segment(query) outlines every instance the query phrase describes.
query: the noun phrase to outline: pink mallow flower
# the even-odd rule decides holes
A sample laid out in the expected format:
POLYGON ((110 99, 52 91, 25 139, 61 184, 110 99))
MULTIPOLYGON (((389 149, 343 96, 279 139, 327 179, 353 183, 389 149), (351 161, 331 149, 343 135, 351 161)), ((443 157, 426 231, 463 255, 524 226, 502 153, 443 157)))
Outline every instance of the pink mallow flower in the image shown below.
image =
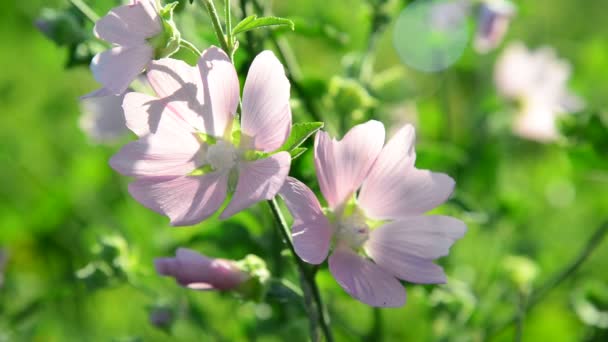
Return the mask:
POLYGON ((172 277, 182 286, 197 290, 231 290, 236 288, 250 278, 249 274, 242 270, 235 261, 223 259, 213 259, 200 254, 190 249, 180 248, 176 252, 176 258, 158 258, 154 260, 156 271, 161 275, 172 277))
POLYGON ((145 68, 154 57, 156 51, 149 41, 163 32, 163 25, 155 0, 135 0, 130 4, 117 7, 113 9, 96 23, 94 29, 95 36, 112 44, 112 48, 96 55, 91 62, 91 69, 96 80, 115 95, 119 95, 125 92, 129 85, 145 68))
POLYGON ((571 73, 571 67, 568 62, 558 57, 553 49, 549 47, 545 47, 530 51, 522 42, 515 42, 506 47, 502 54, 498 59, 495 66, 494 79, 497 90, 503 97, 519 102, 519 111, 513 123, 513 132, 522 137, 543 142, 548 142, 559 138, 559 133, 556 122, 557 118, 566 113, 580 111, 584 106, 583 101, 568 89, 568 83, 571 73))
POLYGON ((214 214, 222 205, 229 190, 235 189, 232 198, 219 218, 226 218, 260 201, 271 199, 280 189, 290 169, 291 158, 289 152, 272 153, 280 148, 289 135, 291 127, 290 86, 282 65, 271 51, 262 52, 254 59, 244 86, 239 130, 233 129, 235 116, 239 102, 239 81, 234 67, 227 55, 220 49, 213 47, 204 51, 196 68, 175 59, 162 59, 151 63, 147 74, 149 83, 160 98, 138 93, 127 93, 123 104, 127 126, 141 138, 127 145, 111 159, 110 164, 118 172, 137 179, 128 186, 130 194, 145 206, 169 217, 173 226, 195 224, 214 214))
POLYGON ((325 213, 312 191, 296 179, 288 178, 280 192, 293 217, 292 237, 296 252, 305 262, 318 265, 325 259, 333 242, 333 250, 329 259, 329 269, 340 285, 353 297, 369 305, 380 307, 397 307, 405 304, 406 293, 399 279, 415 283, 443 283, 447 280, 441 267, 433 263, 434 259, 447 255, 451 245, 465 233, 466 228, 463 222, 451 217, 422 215, 447 200, 454 188, 454 181, 447 175, 414 168, 415 155, 414 146, 415 134, 413 126, 407 125, 398 131, 384 146, 385 130, 380 122, 372 120, 354 127, 339 142, 324 132, 318 132, 315 141, 315 165, 321 191, 329 207, 325 213))

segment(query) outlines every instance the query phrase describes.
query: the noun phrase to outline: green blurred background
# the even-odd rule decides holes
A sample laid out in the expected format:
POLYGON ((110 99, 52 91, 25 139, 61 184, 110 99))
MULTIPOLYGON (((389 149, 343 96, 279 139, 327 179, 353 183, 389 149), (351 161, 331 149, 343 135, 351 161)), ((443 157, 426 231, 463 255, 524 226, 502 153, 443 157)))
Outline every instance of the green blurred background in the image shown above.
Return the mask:
MULTIPOLYGON (((125 192, 128 180, 109 169, 108 160, 121 144, 106 146, 94 145, 80 129, 78 97, 98 88, 86 65, 66 69, 68 51, 47 39, 32 25, 43 7, 68 8, 68 1, 4 1, 0 15, 0 163, 0 244, 3 274, 0 291, 0 341, 264 341, 307 341, 307 321, 301 301, 288 298, 261 304, 240 301, 227 294, 188 291, 153 273, 152 258, 171 255, 178 246, 190 247, 211 256, 238 259, 253 252, 265 258, 273 275, 286 277, 297 283, 291 260, 283 254, 265 203, 224 222, 213 219, 191 228, 170 228, 167 219, 142 207, 125 192), (174 319, 171 329, 161 329, 150 323, 150 315, 161 308, 170 310, 174 319)), ((296 32, 275 32, 290 45, 301 68, 299 77, 303 93, 315 104, 333 133, 342 134, 351 124, 372 118, 381 119, 390 131, 402 122, 415 121, 418 128, 418 167, 449 173, 457 182, 455 197, 438 210, 465 220, 470 230, 441 262, 451 280, 447 286, 408 286, 408 303, 404 308, 375 310, 345 295, 324 266, 317 277, 332 320, 332 328, 338 341, 454 341, 511 340, 517 337, 515 325, 493 332, 517 312, 521 297, 543 285, 577 256, 590 236, 608 217, 608 166, 605 136, 589 141, 583 123, 579 136, 550 144, 538 144, 513 136, 508 128, 512 104, 498 98, 492 80, 493 65, 502 47, 488 55, 478 55, 469 45, 456 65, 435 75, 418 72, 400 63, 392 43, 394 21, 407 1, 393 1, 386 14, 389 21, 373 51, 377 59, 371 77, 354 90, 339 84, 351 75, 368 46, 373 0, 295 0, 274 2, 273 12, 296 21, 296 32)), ((573 66, 571 88, 584 99, 591 113, 604 113, 608 100, 608 28, 605 24, 606 1, 537 0, 517 3, 518 10, 505 41, 521 40, 531 47, 550 45, 573 66)), ((603 243, 579 269, 528 312, 521 324, 524 341, 605 341, 608 337, 608 242, 603 243)), ((200 6, 188 5, 178 18, 183 34, 202 49, 214 43, 208 20, 200 6)), ((311 151, 294 165, 295 174, 315 186, 311 151)), ((294 94, 294 121, 310 120, 304 101, 294 94)), ((87 1, 98 14, 105 14, 116 1, 87 1)), ((246 66, 247 48, 238 51, 237 62, 246 66)), ((260 44, 266 36, 256 32, 260 44)), ((268 42, 260 47, 276 48, 268 42)))

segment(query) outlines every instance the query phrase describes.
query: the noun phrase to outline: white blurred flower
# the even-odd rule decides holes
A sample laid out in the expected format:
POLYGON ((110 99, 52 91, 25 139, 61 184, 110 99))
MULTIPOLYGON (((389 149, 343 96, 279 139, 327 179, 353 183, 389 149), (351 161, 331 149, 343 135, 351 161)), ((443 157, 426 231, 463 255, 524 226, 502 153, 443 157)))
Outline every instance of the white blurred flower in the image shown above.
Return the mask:
POLYGON ((106 144, 111 143, 126 135, 128 131, 125 120, 124 112, 122 108, 122 104, 125 94, 117 96, 107 93, 102 87, 102 89, 89 94, 81 98, 80 103, 82 113, 79 122, 80 127, 88 136, 92 142, 100 144, 106 144))
POLYGON ((477 22, 477 30, 474 45, 475 50, 480 53, 486 53, 496 48, 502 41, 507 32, 511 20, 515 14, 516 10, 515 6, 510 0, 483 0, 479 6, 477 22))
POLYGON ((506 98, 520 102, 520 111, 513 125, 514 133, 526 138, 539 141, 550 141, 557 138, 558 133, 555 121, 558 116, 565 113, 580 111, 584 106, 582 100, 568 90, 567 85, 571 72, 570 64, 566 61, 558 58, 554 50, 548 47, 543 47, 533 51, 529 50, 520 42, 510 44, 503 52, 496 63, 494 77, 496 86, 499 93, 506 98))

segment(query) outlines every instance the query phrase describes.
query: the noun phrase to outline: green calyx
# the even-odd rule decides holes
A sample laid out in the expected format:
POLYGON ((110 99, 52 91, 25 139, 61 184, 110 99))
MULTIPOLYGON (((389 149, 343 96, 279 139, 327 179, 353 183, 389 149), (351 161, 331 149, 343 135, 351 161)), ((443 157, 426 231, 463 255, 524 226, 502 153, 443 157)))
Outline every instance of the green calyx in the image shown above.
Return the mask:
POLYGON ((148 43, 154 48, 155 54, 155 58, 161 58, 170 56, 176 52, 177 52, 180 46, 181 35, 173 19, 173 14, 174 10, 178 4, 178 2, 173 2, 165 6, 158 12, 161 19, 162 28, 162 32, 152 38, 148 39, 148 43))
POLYGON ((265 262, 260 257, 250 254, 243 259, 237 262, 237 266, 245 273, 249 274, 249 279, 243 283, 235 290, 242 298, 258 302, 263 300, 267 291, 270 277, 270 273, 265 262))

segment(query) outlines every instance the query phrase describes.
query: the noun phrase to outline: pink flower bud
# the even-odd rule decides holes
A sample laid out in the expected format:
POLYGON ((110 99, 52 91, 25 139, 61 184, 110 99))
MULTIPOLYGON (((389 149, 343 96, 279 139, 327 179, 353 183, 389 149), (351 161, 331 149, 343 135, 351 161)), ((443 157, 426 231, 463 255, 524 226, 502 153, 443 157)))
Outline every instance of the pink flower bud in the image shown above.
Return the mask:
POLYGON ((478 24, 474 46, 477 52, 482 53, 486 53, 496 48, 502 41, 507 32, 511 20, 515 13, 515 7, 511 2, 504 0, 497 0, 495 1, 485 1, 480 5, 478 17, 478 24))
POLYGON ((192 250, 181 248, 177 250, 175 258, 159 258, 154 260, 156 271, 161 275, 174 277, 179 284, 186 287, 197 290, 229 290, 234 289, 250 278, 249 274, 240 269, 235 261, 223 259, 211 259, 192 250))

